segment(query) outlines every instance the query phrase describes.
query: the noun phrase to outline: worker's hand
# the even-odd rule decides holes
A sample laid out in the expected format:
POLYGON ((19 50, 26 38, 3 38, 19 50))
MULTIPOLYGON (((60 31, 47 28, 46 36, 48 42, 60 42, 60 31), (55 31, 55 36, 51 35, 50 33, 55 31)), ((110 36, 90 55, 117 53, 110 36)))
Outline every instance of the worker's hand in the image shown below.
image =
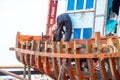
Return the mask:
POLYGON ((52 28, 52 32, 55 32, 58 28, 58 27, 55 23, 52 28))

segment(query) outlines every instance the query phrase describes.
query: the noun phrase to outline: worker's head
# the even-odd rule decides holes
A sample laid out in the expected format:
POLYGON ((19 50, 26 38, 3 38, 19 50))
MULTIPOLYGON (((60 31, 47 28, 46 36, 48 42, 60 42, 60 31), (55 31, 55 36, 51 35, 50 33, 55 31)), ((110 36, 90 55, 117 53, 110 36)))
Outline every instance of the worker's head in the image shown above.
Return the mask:
POLYGON ((54 24, 52 28, 52 32, 56 31, 58 28, 57 24, 54 24))

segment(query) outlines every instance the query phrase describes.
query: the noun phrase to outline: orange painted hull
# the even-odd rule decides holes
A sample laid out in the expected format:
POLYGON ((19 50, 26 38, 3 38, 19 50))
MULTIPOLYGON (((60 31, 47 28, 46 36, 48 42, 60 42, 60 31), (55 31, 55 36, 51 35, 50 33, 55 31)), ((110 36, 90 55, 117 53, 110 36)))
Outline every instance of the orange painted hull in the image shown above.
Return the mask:
MULTIPOLYGON (((42 73, 46 74, 52 78, 56 80, 59 74, 60 67, 62 64, 62 59, 65 58, 67 59, 68 66, 68 70, 65 70, 65 74, 63 78, 66 80, 70 79, 69 78, 73 80, 84 79, 88 79, 92 78, 95 80, 97 79, 96 74, 95 76, 96 72, 94 68, 93 68, 94 63, 92 59, 94 58, 98 58, 99 59, 99 63, 102 67, 100 72, 104 74, 102 75, 107 77, 104 77, 104 80, 108 80, 108 76, 105 68, 104 61, 107 57, 109 60, 111 65, 110 66, 112 71, 112 75, 118 80, 120 79, 117 72, 118 72, 115 66, 116 64, 113 62, 116 61, 112 58, 120 58, 120 54, 119 51, 115 54, 113 54, 113 52, 108 53, 110 54, 104 54, 102 51, 103 44, 112 44, 112 42, 114 42, 119 42, 119 39, 116 37, 109 37, 112 41, 111 43, 108 39, 107 41, 108 37, 104 37, 100 37, 98 32, 95 38, 91 38, 90 40, 72 40, 69 42, 60 42, 52 44, 51 43, 47 38, 47 40, 42 38, 41 36, 30 36, 20 35, 18 32, 17 37, 15 52, 16 50, 16 56, 18 60, 19 61, 25 65, 31 66, 36 70, 41 72, 42 73), (91 75, 85 75, 81 70, 80 62, 80 58, 84 58, 88 59, 88 60, 90 64, 90 69, 91 75), (87 44, 88 54, 79 54, 79 48, 77 48, 78 43, 79 44, 87 44), (100 46, 99 54, 93 54, 92 51, 92 47, 97 47, 100 46), (71 63, 71 59, 75 58, 75 65, 77 66, 72 66, 71 63), (74 54, 70 54, 72 53, 72 49, 74 50, 74 54), (40 41, 45 42, 41 45, 40 41), (57 46, 59 46, 59 50, 58 51, 57 46), (65 48, 63 48, 63 45, 65 45, 65 48), (40 49, 40 48, 42 48, 41 52, 40 49)), ((118 44, 116 48, 118 49, 119 47, 119 43, 116 44, 118 44)))

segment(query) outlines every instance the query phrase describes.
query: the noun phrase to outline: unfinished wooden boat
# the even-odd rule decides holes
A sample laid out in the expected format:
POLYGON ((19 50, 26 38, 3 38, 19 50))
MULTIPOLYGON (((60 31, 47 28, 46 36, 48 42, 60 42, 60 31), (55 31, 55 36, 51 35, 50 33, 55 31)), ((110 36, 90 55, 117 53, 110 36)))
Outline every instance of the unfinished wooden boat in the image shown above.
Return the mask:
POLYGON ((57 80, 60 70, 60 66, 62 65, 62 61, 63 59, 67 59, 67 69, 65 69, 65 71, 63 79, 66 80, 70 79, 73 80, 77 80, 90 79, 97 80, 99 76, 103 80, 108 80, 114 78, 114 80, 119 80, 120 78, 120 47, 119 43, 120 41, 118 37, 117 36, 101 37, 99 32, 97 32, 94 38, 92 38, 88 40, 72 40, 68 42, 52 42, 47 39, 48 40, 43 39, 42 36, 35 36, 21 35, 19 32, 17 35, 16 46, 17 47, 13 49, 16 51, 16 58, 22 63, 27 66, 31 66, 34 69, 41 72, 41 73, 46 74, 52 78, 56 80, 57 80), (83 71, 81 70, 80 59, 84 59, 82 58, 87 59, 88 69, 87 71, 83 71), (85 48, 87 52, 84 54, 82 54, 79 52, 81 43, 82 44, 86 45, 86 48, 85 48), (100 69, 101 70, 97 71, 94 69, 95 65, 98 65, 99 63, 100 69), (94 62, 93 58, 98 58, 98 63, 94 62), (75 59, 75 65, 72 65, 72 59, 75 59), (105 63, 106 63, 106 59, 109 67, 107 71, 107 69, 105 63), (109 49, 109 51, 105 53, 105 49, 109 49), (94 49, 97 49, 95 53, 94 50, 94 49), (96 53, 97 51, 97 55, 96 53), (98 72, 98 76, 97 74, 98 72))
MULTIPOLYGON (((73 27, 74 35, 73 33, 74 38, 68 42, 60 41, 62 42, 55 42, 51 41, 51 30, 56 21, 56 16, 57 10, 58 0, 50 0, 49 1, 48 19, 47 21, 46 36, 41 36, 21 35, 18 31, 16 38, 16 47, 11 49, 16 51, 16 57, 19 61, 25 65, 33 68, 33 69, 38 71, 49 76, 53 79, 57 80, 60 72, 61 72, 61 67, 63 63, 62 61, 65 60, 67 61, 66 64, 65 72, 63 74, 62 79, 66 80, 70 79, 71 80, 120 80, 120 42, 119 37, 115 36, 104 36, 102 35, 107 35, 107 29, 108 27, 112 29, 113 30, 115 25, 116 25, 117 20, 107 20, 107 17, 110 16, 109 13, 111 9, 112 5, 111 3, 115 3, 113 2, 117 0, 65 0, 60 0, 58 1, 64 1, 64 3, 67 3, 66 10, 66 14, 67 12, 70 16, 73 22, 73 27), (87 70, 82 70, 81 60, 82 60, 85 59, 86 61, 87 66, 87 70), (82 45, 86 46, 83 48, 87 51, 83 55, 80 51, 81 49, 81 45, 82 45), (91 38, 90 37, 95 34, 95 36, 91 38), (103 6, 99 5, 99 3, 103 5, 103 6), (101 32, 102 36, 99 36, 101 32), (97 13, 101 13, 102 14, 97 14, 97 13), (111 22, 109 23, 106 22, 111 22)), ((64 6, 66 5, 61 5, 64 6)), ((109 29, 108 32, 109 34, 109 29)))

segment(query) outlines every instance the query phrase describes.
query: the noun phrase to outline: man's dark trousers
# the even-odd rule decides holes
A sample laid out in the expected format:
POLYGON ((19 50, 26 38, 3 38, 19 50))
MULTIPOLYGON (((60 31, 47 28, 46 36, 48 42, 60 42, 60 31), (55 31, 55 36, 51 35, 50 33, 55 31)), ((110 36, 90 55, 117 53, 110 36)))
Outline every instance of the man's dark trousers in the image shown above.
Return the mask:
POLYGON ((72 24, 71 19, 67 13, 66 13, 59 15, 57 18, 57 24, 58 28, 56 36, 56 41, 61 41, 61 38, 63 37, 62 30, 63 32, 63 27, 64 25, 66 29, 65 32, 65 37, 64 41, 69 41, 71 37, 72 31, 72 24))

